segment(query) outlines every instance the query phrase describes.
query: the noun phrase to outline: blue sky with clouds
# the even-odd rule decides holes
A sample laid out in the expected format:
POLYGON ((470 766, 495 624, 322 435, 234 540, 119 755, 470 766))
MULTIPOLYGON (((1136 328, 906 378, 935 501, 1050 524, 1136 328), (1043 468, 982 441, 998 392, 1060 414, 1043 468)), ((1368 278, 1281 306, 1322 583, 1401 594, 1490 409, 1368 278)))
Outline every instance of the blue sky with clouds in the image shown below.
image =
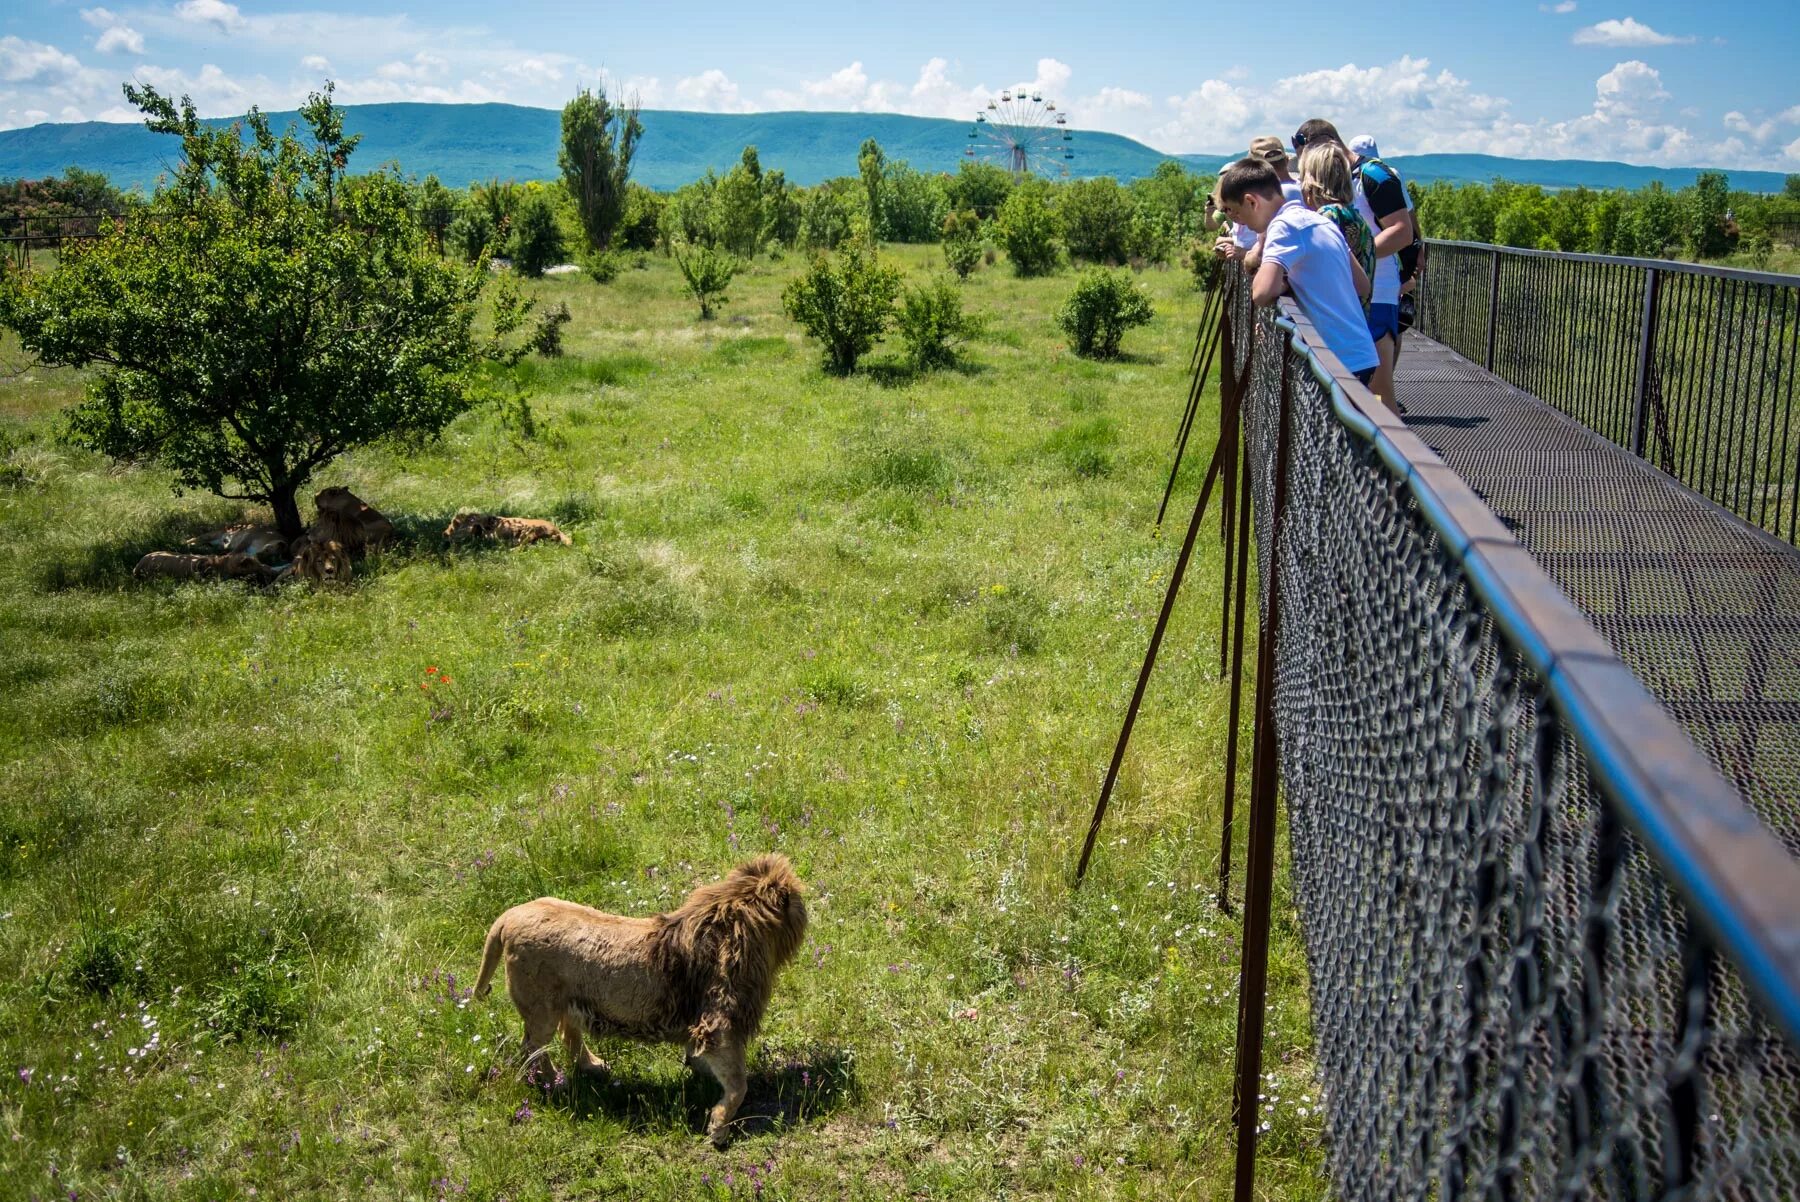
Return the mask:
POLYGON ((653 107, 739 111, 778 109, 877 110, 964 118, 1000 88, 1026 83, 1056 98, 1080 127, 1118 131, 1167 151, 1230 151, 1260 132, 1288 132, 1305 117, 1330 116, 1347 132, 1376 132, 1388 153, 1455 151, 1800 171, 1800 7, 1791 0, 1724 0, 1706 5, 1585 0, 1501 0, 1480 5, 1371 0, 1366 4, 928 3, 888 6, 691 2, 678 5, 516 4, 446 0, 418 8, 388 3, 335 7, 212 0, 97 5, 15 0, 0 15, 0 129, 53 121, 133 119, 119 92, 127 78, 190 94, 205 115, 291 107, 328 76, 344 101, 500 101, 557 108, 579 85, 603 78, 653 107))

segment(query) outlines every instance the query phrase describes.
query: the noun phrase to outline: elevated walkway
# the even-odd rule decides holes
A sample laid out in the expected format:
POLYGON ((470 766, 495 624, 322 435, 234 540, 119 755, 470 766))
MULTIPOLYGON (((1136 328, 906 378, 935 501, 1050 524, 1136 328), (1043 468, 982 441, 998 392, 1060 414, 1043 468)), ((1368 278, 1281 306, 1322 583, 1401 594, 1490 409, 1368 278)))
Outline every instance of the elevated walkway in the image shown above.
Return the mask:
POLYGON ((1788 850, 1800 857, 1800 553, 1455 352, 1415 332, 1407 335, 1396 378, 1408 426, 1482 496, 1547 573, 1562 588, 1788 850))

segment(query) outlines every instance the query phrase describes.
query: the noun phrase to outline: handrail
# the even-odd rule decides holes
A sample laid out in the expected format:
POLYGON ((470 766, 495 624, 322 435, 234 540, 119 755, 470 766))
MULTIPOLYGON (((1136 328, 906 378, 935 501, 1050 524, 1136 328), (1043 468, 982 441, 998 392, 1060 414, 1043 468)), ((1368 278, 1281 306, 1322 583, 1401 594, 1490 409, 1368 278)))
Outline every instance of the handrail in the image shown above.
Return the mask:
POLYGON ((1465 250, 1575 262, 1581 262, 1651 269, 1665 274, 1684 274, 1786 287, 1800 287, 1800 275, 1766 272, 1658 259, 1603 255, 1581 252, 1552 251, 1456 240, 1427 238, 1424 243, 1429 247, 1441 246, 1465 250))
POLYGON ((1471 488, 1337 360, 1291 300, 1283 300, 1278 320, 1331 396, 1334 413, 1346 428, 1373 446, 1383 463, 1407 487, 1507 639, 1540 677, 1588 757, 1590 772, 1789 1039, 1800 1045, 1800 866, 1748 808, 1582 614, 1471 488))

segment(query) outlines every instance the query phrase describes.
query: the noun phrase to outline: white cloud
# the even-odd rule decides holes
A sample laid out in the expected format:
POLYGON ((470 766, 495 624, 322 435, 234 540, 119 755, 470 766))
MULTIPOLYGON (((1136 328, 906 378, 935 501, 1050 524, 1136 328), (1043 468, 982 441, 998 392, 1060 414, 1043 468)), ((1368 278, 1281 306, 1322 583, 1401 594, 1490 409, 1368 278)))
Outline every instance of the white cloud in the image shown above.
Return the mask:
POLYGON ((309 71, 317 73, 329 72, 331 68, 331 63, 325 56, 317 54, 310 54, 301 58, 300 62, 301 66, 309 71))
POLYGON ((407 80, 420 81, 443 77, 450 67, 446 59, 420 50, 408 61, 394 60, 377 67, 376 74, 383 79, 400 81, 407 80))
POLYGON ((1676 36, 1664 34, 1630 17, 1620 19, 1609 19, 1576 31, 1572 38, 1574 44, 1613 47, 1639 47, 1687 44, 1696 41, 1693 36, 1676 36))
POLYGON ((680 107, 715 112, 750 112, 755 107, 741 97, 739 87, 721 70, 713 68, 694 76, 681 79, 677 84, 674 93, 680 107))
POLYGON ((53 46, 8 35, 0 38, 0 79, 10 83, 49 85, 68 83, 79 78, 84 70, 79 60, 53 46))
POLYGON ((1559 15, 1564 15, 1575 12, 1577 8, 1577 0, 1560 0, 1559 3, 1552 4, 1544 3, 1539 4, 1540 11, 1559 15))
POLYGON ((1796 163, 1800 163, 1800 139, 1797 139, 1783 148, 1783 154, 1786 159, 1796 163))
POLYGON ((145 44, 142 34, 127 26, 117 25, 107 29, 100 35, 95 44, 97 50, 102 53, 114 53, 123 52, 136 55, 145 54, 145 44))
POLYGON ((246 23, 238 7, 223 0, 182 0, 174 7, 174 13, 180 20, 194 24, 210 24, 226 34, 243 28, 246 23))
POLYGON ((529 83, 560 83, 564 77, 562 69, 552 58, 532 56, 506 65, 502 70, 507 74, 529 83))
POLYGON ((137 68, 135 74, 138 82, 151 84, 166 95, 190 97, 201 116, 236 116, 267 93, 263 87, 251 88, 231 77, 215 64, 206 63, 196 76, 177 68, 168 68, 146 64, 137 68))

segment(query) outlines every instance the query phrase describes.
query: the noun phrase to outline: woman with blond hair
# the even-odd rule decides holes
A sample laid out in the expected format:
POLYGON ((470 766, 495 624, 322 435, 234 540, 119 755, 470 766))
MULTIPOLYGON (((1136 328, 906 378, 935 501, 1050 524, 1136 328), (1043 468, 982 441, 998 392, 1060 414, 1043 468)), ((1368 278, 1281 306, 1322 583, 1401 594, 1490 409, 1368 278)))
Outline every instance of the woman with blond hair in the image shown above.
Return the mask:
MULTIPOLYGON (((1374 280, 1376 261, 1374 235, 1355 206, 1351 164, 1347 152, 1333 141, 1309 141, 1303 146, 1299 158, 1300 185, 1306 206, 1333 220, 1343 235, 1354 260, 1362 267, 1366 280, 1374 280)), ((1369 303, 1370 292, 1366 283, 1360 293, 1366 310, 1369 303)))

